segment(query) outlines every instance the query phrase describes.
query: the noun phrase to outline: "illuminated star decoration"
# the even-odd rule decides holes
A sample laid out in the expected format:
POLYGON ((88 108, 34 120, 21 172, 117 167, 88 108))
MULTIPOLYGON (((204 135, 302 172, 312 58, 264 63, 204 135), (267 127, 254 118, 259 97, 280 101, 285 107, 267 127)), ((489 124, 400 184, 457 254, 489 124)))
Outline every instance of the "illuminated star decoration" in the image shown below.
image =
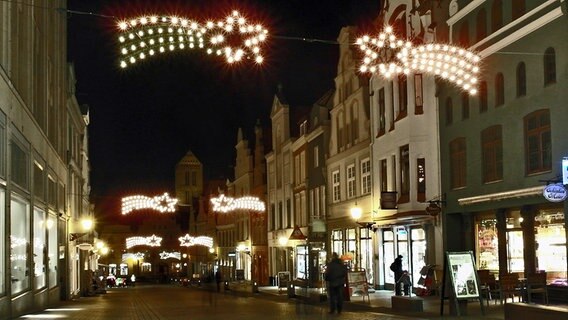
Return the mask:
POLYGON ((184 235, 186 236, 180 237, 179 236, 180 246, 185 246, 187 247, 196 245, 200 245, 205 246, 209 248, 212 248, 213 244, 213 240, 211 237, 203 236, 193 237, 189 236, 189 234, 184 235))
POLYGON ((122 214, 124 215, 130 213, 131 211, 143 209, 151 209, 162 212, 175 212, 175 207, 178 201, 178 200, 174 198, 170 198, 168 193, 164 193, 164 194, 160 196, 156 196, 151 198, 146 196, 138 195, 126 197, 122 199, 122 214))
POLYGON ((235 199, 231 197, 227 197, 222 194, 218 197, 210 200, 213 205, 213 211, 226 213, 227 212, 240 209, 244 209, 253 211, 264 212, 265 210, 265 204, 256 197, 248 196, 235 199))
POLYGON ((137 252, 139 253, 126 253, 122 254, 122 261, 124 261, 130 259, 138 260, 140 259, 144 259, 144 253, 137 252))
POLYGON ((160 259, 165 260, 171 258, 179 260, 181 259, 181 255, 180 252, 168 252, 164 251, 159 254, 160 255, 160 259))
POLYGON ((120 30, 119 40, 121 53, 120 66, 124 68, 148 57, 161 53, 196 48, 205 49, 208 54, 215 54, 219 56, 224 56, 228 63, 240 62, 243 58, 252 59, 260 65, 264 59, 261 53, 261 46, 268 36, 268 31, 259 24, 249 24, 245 18, 237 11, 233 11, 232 14, 223 19, 216 21, 208 21, 202 24, 184 17, 172 16, 144 16, 119 22, 118 26, 120 30))
POLYGON ((149 237, 130 237, 126 239, 126 247, 127 249, 131 248, 135 246, 145 245, 154 247, 158 247, 161 246, 162 237, 157 237, 153 235, 149 237))
POLYGON ((400 73, 408 74, 412 71, 423 72, 441 77, 455 84, 472 95, 477 94, 477 80, 476 75, 479 71, 478 64, 481 58, 473 53, 464 49, 444 44, 432 43, 415 47, 410 41, 404 41, 396 38, 391 27, 386 25, 384 32, 379 33, 378 38, 373 38, 367 35, 357 39, 356 43, 364 54, 363 62, 359 69, 363 73, 368 72, 373 73, 378 72, 388 79, 400 73))

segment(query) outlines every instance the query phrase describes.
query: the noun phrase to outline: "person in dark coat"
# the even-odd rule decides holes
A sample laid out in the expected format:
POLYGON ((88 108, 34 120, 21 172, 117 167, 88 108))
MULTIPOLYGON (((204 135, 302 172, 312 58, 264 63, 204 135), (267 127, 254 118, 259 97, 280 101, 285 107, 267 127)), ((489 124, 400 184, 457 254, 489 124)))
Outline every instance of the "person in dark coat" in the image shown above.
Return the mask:
POLYGON ((400 296, 402 295, 401 288, 401 283, 400 281, 403 274, 402 261, 403 256, 402 255, 398 255, 397 257, 391 265, 390 268, 394 273, 395 285, 395 295, 400 296))
POLYGON ((223 276, 220 270, 216 270, 218 271, 215 274, 215 278, 217 286, 217 292, 220 292, 221 288, 221 283, 223 280, 223 276))
POLYGON ((347 273, 347 269, 343 262, 339 259, 338 254, 333 252, 331 261, 327 264, 325 274, 325 281, 327 281, 328 290, 329 296, 329 303, 330 309, 329 313, 334 313, 337 309, 337 313, 341 313, 343 305, 343 296, 344 286, 346 279, 347 273))

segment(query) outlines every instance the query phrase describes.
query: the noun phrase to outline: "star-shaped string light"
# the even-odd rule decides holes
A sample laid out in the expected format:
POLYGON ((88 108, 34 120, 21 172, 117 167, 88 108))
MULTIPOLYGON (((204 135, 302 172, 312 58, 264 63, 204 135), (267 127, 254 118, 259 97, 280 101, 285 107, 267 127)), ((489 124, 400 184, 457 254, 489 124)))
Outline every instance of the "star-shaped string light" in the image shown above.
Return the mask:
POLYGON ((126 253, 122 254, 122 261, 129 260, 127 259, 132 259, 137 260, 144 259, 144 253, 138 252, 136 253, 126 253))
POLYGON ((222 194, 216 198, 211 198, 211 202, 213 206, 213 211, 217 212, 221 212, 225 213, 230 211, 242 209, 261 212, 265 212, 265 206, 264 202, 257 197, 248 196, 239 198, 226 197, 226 196, 222 194))
POLYGON ((151 209, 162 212, 175 212, 178 200, 174 198, 170 198, 168 193, 164 193, 163 195, 153 197, 149 197, 141 195, 130 196, 122 199, 122 214, 124 215, 130 213, 131 211, 143 209, 151 209))
POLYGON ((160 258, 160 259, 165 260, 171 258, 179 260, 181 259, 181 255, 180 252, 168 252, 164 251, 160 253, 159 252, 160 258))
POLYGON ((224 56, 228 63, 235 63, 247 59, 252 59, 259 64, 265 60, 261 54, 261 46, 268 36, 268 32, 262 25, 250 23, 236 10, 225 18, 217 21, 198 22, 185 17, 171 16, 160 16, 150 15, 122 21, 117 25, 120 31, 119 40, 121 53, 120 66, 124 68, 148 57, 161 53, 196 48, 205 49, 208 54, 215 54, 219 56, 224 56))
POLYGON ((180 246, 190 247, 191 246, 198 245, 205 246, 209 248, 212 248, 213 244, 213 240, 211 237, 203 236, 193 237, 188 234, 184 235, 186 236, 180 237, 178 238, 180 242, 180 246))
POLYGON ((147 237, 139 237, 141 236, 134 237, 130 237, 126 239, 126 249, 133 248, 131 247, 143 245, 149 246, 156 247, 162 246, 161 245, 162 238, 154 235, 147 237))
POLYGON ((422 72, 438 76, 455 84, 472 95, 477 93, 477 75, 479 68, 480 57, 465 49, 444 44, 431 43, 415 47, 410 41, 404 41, 395 37, 392 27, 386 26, 384 30, 375 38, 366 35, 357 39, 356 43, 364 54, 364 58, 360 67, 361 72, 379 73, 388 79, 400 73, 408 74, 412 72, 422 72))

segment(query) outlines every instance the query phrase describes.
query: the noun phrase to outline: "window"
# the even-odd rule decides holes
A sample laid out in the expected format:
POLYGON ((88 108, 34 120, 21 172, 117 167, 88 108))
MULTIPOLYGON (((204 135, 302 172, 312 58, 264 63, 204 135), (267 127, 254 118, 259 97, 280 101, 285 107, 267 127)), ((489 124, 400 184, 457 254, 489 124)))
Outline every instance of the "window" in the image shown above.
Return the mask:
POLYGON ((497 73, 495 80, 495 105, 496 107, 501 106, 503 105, 505 101, 504 94, 504 78, 502 73, 497 73))
POLYGON ((463 92, 461 97, 462 103, 462 120, 470 119, 469 118, 470 113, 469 100, 469 94, 465 92, 463 92))
POLYGON ((11 144, 11 177, 13 182, 25 190, 29 190, 29 155, 20 144, 13 140, 11 144))
POLYGON ((488 109, 488 97, 487 84, 485 81, 481 81, 479 87, 479 109, 480 113, 485 113, 488 109))
POLYGON ((187 172, 184 172, 184 185, 185 185, 189 186, 190 184, 190 179, 189 172, 185 171, 187 172))
POLYGON ((333 202, 337 202, 341 200, 340 185, 340 174, 338 170, 333 172, 332 173, 332 180, 333 198, 333 202))
POLYGON ((545 86, 556 82, 556 72, 555 55, 555 51, 553 48, 549 48, 545 50, 544 61, 544 82, 545 86))
POLYGON ((502 180, 503 178, 503 165, 502 130, 500 124, 486 129, 481 132, 482 157, 483 177, 483 182, 486 183, 502 180))
POLYGON ((50 216, 47 221, 48 245, 48 283, 50 288, 56 287, 58 284, 58 272, 57 268, 59 256, 58 255, 58 247, 59 249, 58 240, 58 231, 57 218, 50 216))
POLYGON ((351 108, 351 120, 352 124, 351 125, 351 130, 352 140, 355 144, 357 140, 358 142, 359 136, 359 129, 358 112, 359 114, 358 108, 358 104, 354 102, 351 108))
POLYGON ((503 26, 503 8, 502 1, 500 0, 494 0, 492 7, 492 12, 491 17, 492 19, 491 24, 492 28, 492 32, 495 32, 503 26))
POLYGON ((34 283, 35 284, 34 289, 40 289, 46 286, 46 272, 45 257, 44 255, 47 249, 46 243, 47 235, 47 229, 46 212, 36 207, 34 208, 33 225, 33 261, 34 283))
POLYGON ((348 191, 347 197, 349 198, 353 198, 356 194, 356 187, 355 166, 354 164, 347 166, 347 193, 348 191))
POLYGON ((366 270, 367 282, 371 284, 374 283, 373 262, 373 254, 372 242, 373 244, 371 233, 369 229, 365 227, 361 227, 363 228, 359 228, 360 246, 359 250, 360 254, 360 261, 361 261, 360 265, 366 270))
POLYGON ((401 190, 399 202, 400 203, 409 201, 410 187, 410 164, 409 145, 404 146, 400 147, 400 172, 401 190))
POLYGON ((287 198, 289 199, 286 199, 286 204, 287 222, 287 228, 291 228, 293 224, 292 213, 291 199, 287 198))
POLYGON ((398 77, 398 88, 399 108, 399 112, 397 120, 406 117, 407 113, 408 98, 407 95, 407 76, 404 74, 400 74, 398 77))
POLYGON ((390 84, 390 119, 391 125, 389 130, 391 131, 395 129, 395 121, 394 114, 395 109, 394 102, 394 81, 391 81, 390 84))
POLYGON ((276 229, 282 229, 284 224, 283 225, 284 214, 283 209, 283 205, 282 201, 279 201, 278 206, 278 211, 277 218, 276 229))
POLYGON ((512 12, 512 19, 515 20, 519 18, 523 15, 524 15, 526 9, 525 4, 525 0, 512 0, 512 6, 511 4, 512 12))
POLYGON ((487 35, 487 19, 486 10, 482 8, 478 13, 477 15, 476 32, 476 40, 479 41, 483 40, 487 35))
POLYGON ((387 164, 387 160, 385 159, 381 159, 380 162, 380 173, 381 181, 380 179, 381 187, 381 191, 385 191, 384 192, 388 191, 388 180, 387 175, 388 177, 387 164))
POLYGON ((450 184, 453 189, 465 187, 466 185, 466 145, 464 137, 460 137, 455 139, 451 141, 449 146, 450 152, 450 184))
MULTIPOLYGON (((6 217, 5 213, 6 205, 5 201, 6 197, 5 189, 3 189, 0 184, 0 239, 6 239, 5 234, 5 221, 6 217)), ((0 276, 0 296, 4 296, 6 292, 6 288, 5 277, 6 271, 6 267, 5 263, 6 261, 5 252, 3 248, 0 252, 0 274, 3 276, 0 276)))
POLYGON ((521 97, 526 95, 526 69, 525 64, 524 62, 520 62, 517 66, 516 73, 516 91, 517 97, 521 97))
POLYGON ((30 236, 30 211, 29 202, 15 194, 12 194, 11 201, 10 224, 10 258, 11 280, 11 290, 12 296, 16 295, 30 289, 30 270, 28 269, 29 249, 31 241, 30 236))
POLYGON ((470 47, 469 46, 469 25, 467 21, 464 21, 461 26, 460 29, 458 41, 457 41, 460 46, 464 48, 470 47))
POLYGON ((371 163, 369 158, 367 158, 361 161, 361 178, 362 182, 361 193, 364 194, 369 194, 371 191, 371 163))
POLYGON ((314 156, 313 160, 314 162, 314 168, 320 167, 319 166, 319 146, 314 146, 313 150, 314 156))
POLYGON ((423 101, 424 103, 423 95, 423 91, 422 74, 415 74, 414 76, 415 108, 415 114, 423 114, 423 101))
POLYGON ((340 256, 343 254, 343 235, 342 230, 338 229, 334 230, 332 230, 332 251, 336 253, 340 256))
POLYGON ((551 131, 549 111, 545 109, 533 112, 524 118, 525 128, 525 140, 526 168, 527 174, 536 173, 546 171, 550 171, 552 163, 551 156, 551 131))
POLYGON ((452 100, 449 96, 446 100, 446 125, 451 125, 453 121, 453 111, 452 100))
POLYGON ((45 199, 45 176, 43 168, 43 166, 37 162, 34 161, 33 178, 34 182, 33 184, 34 194, 37 199, 44 201, 45 199))
POLYGON ((5 115, 0 110, 0 178, 6 178, 6 172, 7 154, 5 138, 6 139, 5 115))
POLYGON ((385 92, 384 87, 379 90, 378 95, 379 116, 379 129, 377 135, 378 136, 382 135, 385 133, 386 127, 385 106, 385 92))
POLYGON ((420 202, 424 202, 426 197, 426 185, 425 160, 424 158, 420 158, 418 159, 417 160, 417 201, 420 202))
POLYGON ((191 175, 192 186, 197 186, 197 172, 192 170, 191 175))
POLYGON ((270 227, 271 230, 276 230, 276 211, 275 204, 272 203, 271 206, 270 212, 271 216, 270 227))

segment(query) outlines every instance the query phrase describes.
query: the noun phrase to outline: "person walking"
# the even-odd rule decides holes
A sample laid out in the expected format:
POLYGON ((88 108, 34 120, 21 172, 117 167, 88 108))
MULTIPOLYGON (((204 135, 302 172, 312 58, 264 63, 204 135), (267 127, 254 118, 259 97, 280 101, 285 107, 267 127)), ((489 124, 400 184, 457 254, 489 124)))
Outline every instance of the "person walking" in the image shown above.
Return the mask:
POLYGON ((221 286, 221 282, 223 281, 223 277, 221 272, 220 269, 218 269, 215 274, 215 278, 217 286, 217 292, 220 292, 221 286))
POLYGON ((398 255, 396 259, 394 261, 390 266, 391 271, 395 272, 394 273, 395 285, 395 294, 396 296, 400 296, 402 295, 401 288, 401 283, 400 281, 403 274, 402 261, 403 256, 402 255, 398 255))
POLYGON ((324 278, 327 283, 329 295, 329 305, 330 309, 329 313, 331 314, 337 311, 338 314, 342 312, 343 302, 343 297, 344 285, 346 280, 347 272, 347 268, 339 258, 337 253, 333 252, 331 261, 327 264, 324 278))

